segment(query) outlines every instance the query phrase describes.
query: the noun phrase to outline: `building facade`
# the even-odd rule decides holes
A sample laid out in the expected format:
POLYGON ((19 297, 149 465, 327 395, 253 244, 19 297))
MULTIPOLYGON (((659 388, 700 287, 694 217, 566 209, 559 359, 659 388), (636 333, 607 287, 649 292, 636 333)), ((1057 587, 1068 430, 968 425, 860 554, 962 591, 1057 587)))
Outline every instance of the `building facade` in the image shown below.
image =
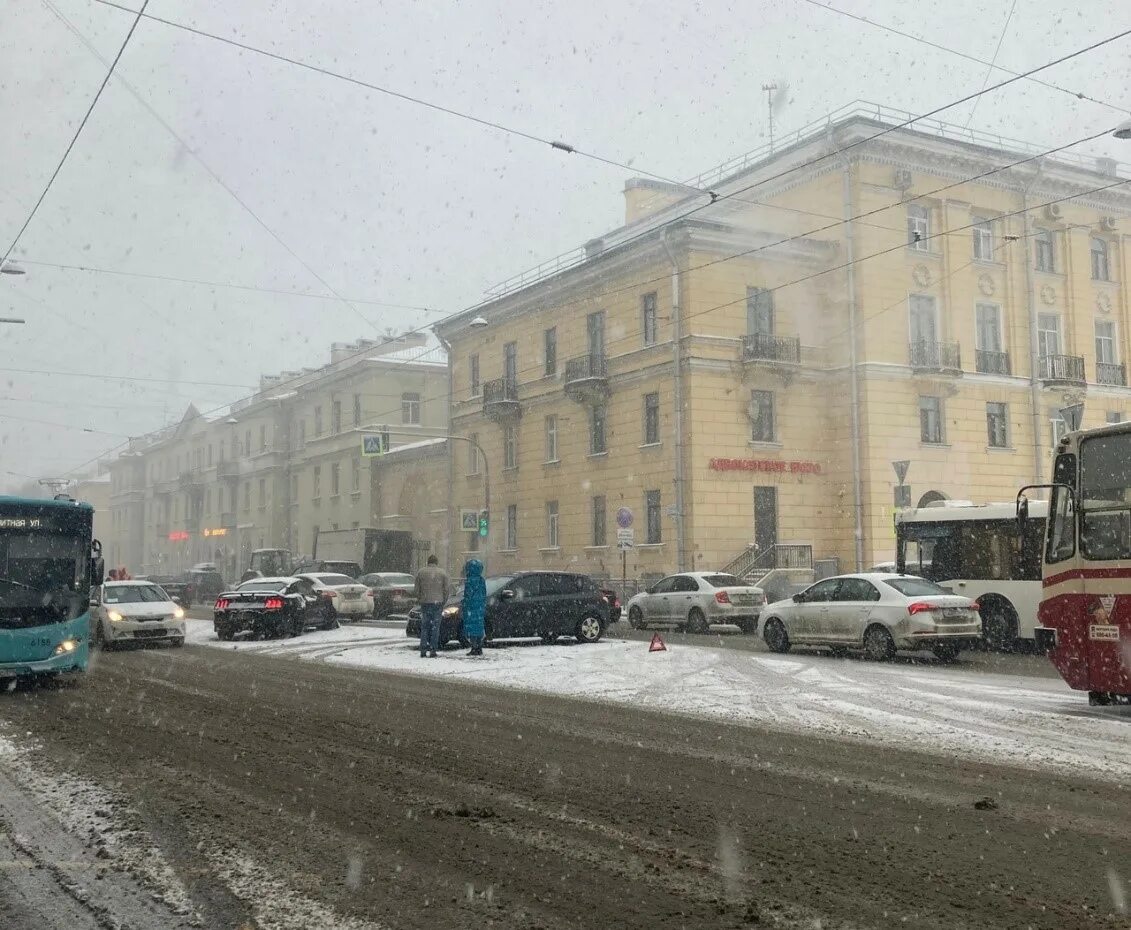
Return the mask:
POLYGON ((578 251, 497 287, 487 302, 436 328, 451 348, 453 435, 472 442, 453 444, 452 513, 482 505, 489 480, 492 526, 486 543, 452 523, 454 557, 488 552, 490 570, 537 567, 573 568, 604 577, 652 577, 678 569, 764 570, 826 562, 824 569, 853 570, 893 556, 893 506, 945 499, 1012 500, 1019 485, 1048 478, 1051 447, 1065 424, 1061 411, 1083 401, 1085 427, 1131 414, 1127 376, 1131 193, 1113 161, 1079 157, 1039 158, 940 124, 929 133, 894 126, 903 118, 873 106, 836 113, 782 148, 750 155, 698 180, 715 196, 641 179, 626 185, 626 224, 578 251), (625 524, 634 546, 621 559, 617 524, 625 524))
POLYGON ((442 551, 447 520, 434 514, 436 483, 447 478, 443 438, 447 428, 447 381, 444 355, 420 338, 404 337, 393 343, 334 343, 327 366, 261 377, 260 390, 219 417, 205 418, 191 405, 177 425, 137 440, 110 465, 111 513, 108 560, 137 574, 179 572, 199 562, 214 562, 228 580, 238 578, 256 548, 287 548, 296 556, 310 554, 318 530, 370 526, 413 530, 420 552, 442 551), (384 435, 384 454, 365 456, 362 447, 363 435, 384 435), (410 482, 412 494, 401 488, 410 482))

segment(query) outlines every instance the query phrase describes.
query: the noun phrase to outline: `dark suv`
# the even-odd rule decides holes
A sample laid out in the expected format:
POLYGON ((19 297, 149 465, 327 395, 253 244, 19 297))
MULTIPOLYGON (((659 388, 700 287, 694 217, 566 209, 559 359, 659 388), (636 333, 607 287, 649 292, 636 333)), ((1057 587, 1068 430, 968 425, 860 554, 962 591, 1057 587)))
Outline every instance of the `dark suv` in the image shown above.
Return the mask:
MULTIPOLYGON (((573 636, 581 643, 596 643, 602 636, 609 621, 609 604, 594 580, 584 574, 542 571, 488 577, 486 581, 487 599, 485 630, 487 639, 540 637, 545 643, 552 643, 562 636, 573 636)), ((440 638, 442 644, 454 639, 466 646, 467 640, 463 633, 461 612, 462 582, 442 610, 440 638)), ((405 635, 418 638, 420 634, 420 607, 414 607, 410 612, 405 635)))

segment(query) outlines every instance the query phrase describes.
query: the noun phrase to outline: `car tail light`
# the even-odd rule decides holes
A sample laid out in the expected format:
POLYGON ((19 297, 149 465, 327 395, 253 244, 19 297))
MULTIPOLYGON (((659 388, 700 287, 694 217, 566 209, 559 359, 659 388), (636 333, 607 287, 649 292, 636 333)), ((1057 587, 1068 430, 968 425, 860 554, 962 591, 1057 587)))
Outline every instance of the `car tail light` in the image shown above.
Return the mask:
POLYGON ((268 597, 265 602, 265 609, 272 610, 284 608, 284 600, 280 597, 268 597))
POLYGON ((937 605, 927 602, 913 602, 907 608, 909 615, 914 615, 921 612, 927 612, 939 609, 937 605))
POLYGON ((718 591, 715 595, 716 602, 720 604, 729 604, 732 602, 727 591, 718 591))
POLYGON ((980 602, 976 600, 971 603, 972 604, 968 608, 974 611, 980 611, 980 602))
POLYGON ((367 592, 369 596, 375 597, 376 593, 375 589, 370 588, 367 592))
POLYGON ((230 602, 227 598, 218 598, 215 603, 214 608, 217 610, 225 610, 229 608, 230 602))
POLYGON ((323 591, 322 594, 323 597, 331 599, 335 598, 339 595, 334 591, 323 591))

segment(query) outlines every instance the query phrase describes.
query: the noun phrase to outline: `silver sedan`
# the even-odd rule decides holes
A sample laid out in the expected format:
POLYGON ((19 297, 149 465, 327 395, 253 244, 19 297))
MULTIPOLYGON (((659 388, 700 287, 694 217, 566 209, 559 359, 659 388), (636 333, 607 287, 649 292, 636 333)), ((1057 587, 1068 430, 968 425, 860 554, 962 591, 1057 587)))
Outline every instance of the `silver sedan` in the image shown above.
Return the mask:
POLYGON ((760 623, 762 636, 772 652, 788 652, 792 645, 830 646, 837 650, 862 649, 869 658, 880 660, 889 659, 897 649, 915 650, 930 649, 942 660, 952 660, 962 648, 974 645, 981 637, 982 628, 977 602, 950 592, 936 584, 915 576, 886 573, 864 573, 838 576, 820 581, 793 597, 765 607, 760 623))
POLYGON ((650 625, 668 626, 697 633, 707 632, 711 624, 730 624, 739 626, 746 633, 756 633, 759 614, 766 599, 761 588, 743 583, 735 576, 718 572, 687 572, 666 577, 629 600, 627 607, 628 620, 633 628, 643 629, 650 625))

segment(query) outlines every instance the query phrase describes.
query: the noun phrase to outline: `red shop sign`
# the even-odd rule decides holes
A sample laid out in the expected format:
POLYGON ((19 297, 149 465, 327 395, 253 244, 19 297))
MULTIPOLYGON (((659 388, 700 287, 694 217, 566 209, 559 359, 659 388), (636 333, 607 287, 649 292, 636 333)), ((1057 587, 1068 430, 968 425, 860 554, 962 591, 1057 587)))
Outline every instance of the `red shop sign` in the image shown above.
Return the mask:
POLYGON ((804 461, 791 461, 755 459, 713 458, 709 462, 710 469, 716 471, 744 471, 798 474, 821 474, 821 463, 804 461))

